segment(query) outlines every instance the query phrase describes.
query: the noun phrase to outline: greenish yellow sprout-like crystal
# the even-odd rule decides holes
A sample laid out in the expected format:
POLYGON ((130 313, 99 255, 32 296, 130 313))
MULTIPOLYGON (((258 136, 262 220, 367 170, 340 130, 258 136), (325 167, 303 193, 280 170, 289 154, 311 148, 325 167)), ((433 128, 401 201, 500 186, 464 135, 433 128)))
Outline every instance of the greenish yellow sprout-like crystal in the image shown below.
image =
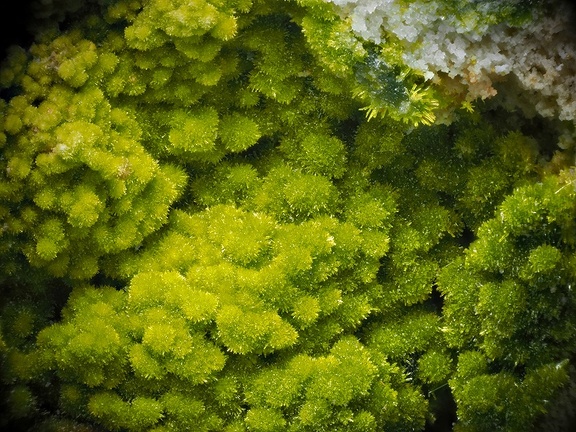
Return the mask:
POLYGON ((0 297, 1 428, 13 430, 202 431, 245 432, 397 431, 524 432, 570 424, 550 407, 574 405, 576 346, 576 186, 572 100, 562 92, 570 83, 575 42, 547 24, 561 23, 559 2, 367 1, 335 0, 66 0, 35 5, 35 38, 29 47, 8 49, 0 70, 0 297), (547 61, 537 49, 545 92, 537 92, 537 69, 510 47, 490 56, 486 52, 503 31, 533 47, 542 45, 534 36, 540 29, 557 43, 547 61), (565 59, 564 73, 547 62, 565 59))

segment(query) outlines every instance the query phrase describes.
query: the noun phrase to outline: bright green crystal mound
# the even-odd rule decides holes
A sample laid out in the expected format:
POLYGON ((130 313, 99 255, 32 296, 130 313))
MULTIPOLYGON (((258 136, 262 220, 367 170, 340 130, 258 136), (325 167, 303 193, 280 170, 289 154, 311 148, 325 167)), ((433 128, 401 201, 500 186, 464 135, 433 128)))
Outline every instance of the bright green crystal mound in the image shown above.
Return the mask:
POLYGON ((2 428, 13 430, 206 431, 527 431, 543 419, 553 402, 570 388, 576 351, 576 191, 572 149, 556 147, 560 134, 574 125, 530 134, 544 124, 494 105, 459 113, 450 125, 433 124, 437 93, 415 72, 389 61, 401 46, 393 41, 377 46, 356 36, 331 3, 319 0, 191 1, 178 0, 102 1, 45 4, 41 29, 30 49, 12 48, 1 69, 0 130, 0 340, 2 428))

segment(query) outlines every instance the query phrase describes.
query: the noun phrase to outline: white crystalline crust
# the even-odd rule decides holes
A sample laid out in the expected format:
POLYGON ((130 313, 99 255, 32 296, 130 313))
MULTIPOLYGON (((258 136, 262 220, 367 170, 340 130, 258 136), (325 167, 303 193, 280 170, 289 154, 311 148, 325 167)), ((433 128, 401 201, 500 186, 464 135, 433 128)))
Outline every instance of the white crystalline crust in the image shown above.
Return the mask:
MULTIPOLYGON (((389 36, 397 37, 403 47, 403 62, 433 82, 446 84, 453 93, 468 101, 479 98, 486 99, 496 95, 495 83, 512 78, 519 92, 527 93, 534 110, 542 116, 571 121, 576 121, 576 48, 575 37, 568 30, 574 23, 565 3, 554 4, 552 16, 537 17, 530 23, 521 28, 514 28, 505 24, 491 25, 482 22, 482 11, 460 17, 451 16, 440 2, 419 0, 409 3, 396 0, 325 0, 335 4, 342 15, 350 19, 352 28, 356 35, 378 44, 384 44, 389 36)), ((522 102, 511 92, 503 97, 509 104, 522 102)))

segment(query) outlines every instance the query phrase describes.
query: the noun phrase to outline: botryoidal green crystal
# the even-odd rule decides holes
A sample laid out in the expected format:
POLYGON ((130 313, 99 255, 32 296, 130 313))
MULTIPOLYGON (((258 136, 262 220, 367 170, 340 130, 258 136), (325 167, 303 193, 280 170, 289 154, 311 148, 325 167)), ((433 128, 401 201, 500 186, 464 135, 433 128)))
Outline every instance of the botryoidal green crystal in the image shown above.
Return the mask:
MULTIPOLYGON (((207 431, 526 431, 538 425, 563 424, 551 405, 568 406, 573 395, 576 348, 576 178, 574 166, 573 122, 528 115, 498 99, 465 104, 444 81, 431 81, 402 54, 408 49, 395 26, 379 40, 362 37, 351 1, 217 0, 69 0, 38 3, 35 40, 29 48, 11 47, 0 69, 0 296, 1 427, 12 430, 207 431)), ((391 10, 459 10, 462 34, 478 16, 490 17, 490 25, 526 26, 533 11, 546 11, 546 5, 488 2, 485 9, 456 2, 390 1, 391 10)))

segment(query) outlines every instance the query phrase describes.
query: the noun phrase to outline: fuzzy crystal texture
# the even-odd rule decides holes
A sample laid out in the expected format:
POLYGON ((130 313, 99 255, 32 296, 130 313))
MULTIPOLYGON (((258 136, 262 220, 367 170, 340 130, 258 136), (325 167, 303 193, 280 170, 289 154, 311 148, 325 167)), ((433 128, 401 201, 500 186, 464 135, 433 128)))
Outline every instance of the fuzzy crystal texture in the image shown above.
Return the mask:
POLYGON ((420 72, 425 79, 441 85, 455 96, 469 102, 478 98, 486 99, 495 96, 500 89, 496 83, 504 80, 513 82, 519 91, 507 91, 504 103, 516 105, 546 117, 556 117, 562 120, 574 121, 576 117, 576 101, 574 90, 576 83, 576 46, 570 30, 572 10, 565 3, 547 2, 548 12, 543 9, 521 20, 500 20, 502 14, 497 17, 491 9, 496 7, 494 2, 473 2, 462 10, 457 10, 444 1, 362 0, 326 0, 338 6, 341 16, 348 17, 353 31, 359 36, 382 46, 390 41, 399 41, 403 48, 401 59, 409 67, 420 72), (530 95, 530 103, 519 101, 517 96, 521 93, 530 95))
MULTIPOLYGON (((496 102, 457 112, 451 124, 435 124, 434 107, 447 110, 465 101, 466 86, 445 89, 453 80, 426 81, 403 61, 407 37, 418 45, 424 31, 404 22, 403 39, 389 32, 380 47, 353 34, 350 21, 336 16, 334 5, 323 0, 53 0, 42 0, 50 25, 37 29, 37 40, 28 48, 11 48, 0 74, 0 430, 20 431, 201 432, 358 432, 397 431, 510 432, 551 431, 564 422, 550 407, 576 406, 574 390, 576 350, 576 179, 572 148, 555 149, 553 126, 504 109, 496 102)), ((460 13, 461 38, 475 47, 490 30, 472 19, 481 7, 491 26, 531 13, 531 2, 508 1, 512 10, 499 10, 496 1, 436 0, 435 5, 405 1, 396 16, 420 5, 433 34, 441 6, 460 13)))

